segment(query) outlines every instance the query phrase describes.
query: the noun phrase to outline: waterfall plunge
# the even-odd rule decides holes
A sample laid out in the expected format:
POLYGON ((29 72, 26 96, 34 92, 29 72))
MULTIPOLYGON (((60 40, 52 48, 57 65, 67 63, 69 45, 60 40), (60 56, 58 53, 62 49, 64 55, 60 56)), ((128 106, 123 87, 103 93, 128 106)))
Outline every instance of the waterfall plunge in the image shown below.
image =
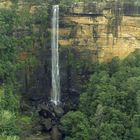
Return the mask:
POLYGON ((58 49, 59 45, 58 47, 59 30, 59 5, 54 5, 53 8, 52 24, 52 40, 51 44, 52 54, 52 86, 51 101, 52 102, 56 105, 58 105, 60 102, 60 82, 59 67, 59 53, 58 49))

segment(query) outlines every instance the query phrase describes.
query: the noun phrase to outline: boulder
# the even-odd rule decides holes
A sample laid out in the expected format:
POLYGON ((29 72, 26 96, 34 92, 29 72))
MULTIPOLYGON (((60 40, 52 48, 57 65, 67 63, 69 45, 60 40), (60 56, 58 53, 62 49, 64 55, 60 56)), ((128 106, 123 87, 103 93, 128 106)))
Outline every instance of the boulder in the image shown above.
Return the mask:
POLYGON ((44 103, 40 104, 38 107, 40 111, 41 110, 49 111, 49 107, 48 104, 42 104, 44 103))
POLYGON ((43 125, 45 130, 48 131, 50 131, 52 128, 52 122, 51 118, 46 118, 48 119, 43 119, 42 122, 43 125))
POLYGON ((52 140, 61 140, 62 138, 62 136, 57 126, 54 126, 52 129, 52 134, 51 132, 52 136, 52 140))
POLYGON ((36 124, 36 125, 33 129, 33 133, 41 132, 43 129, 42 125, 40 124, 36 124))
POLYGON ((40 105, 39 106, 39 110, 38 108, 39 112, 39 115, 44 117, 45 118, 55 118, 55 115, 52 111, 52 110, 48 104, 42 104, 40 105))
POLYGON ((48 134, 45 138, 44 140, 52 140, 51 135, 48 134))
POLYGON ((60 107, 58 106, 54 106, 54 113, 55 113, 57 117, 62 117, 64 113, 64 110, 60 107))
POLYGON ((20 140, 52 140, 51 135, 49 134, 45 134, 47 135, 33 135, 29 137, 25 137, 27 138, 24 137, 23 139, 20 140))

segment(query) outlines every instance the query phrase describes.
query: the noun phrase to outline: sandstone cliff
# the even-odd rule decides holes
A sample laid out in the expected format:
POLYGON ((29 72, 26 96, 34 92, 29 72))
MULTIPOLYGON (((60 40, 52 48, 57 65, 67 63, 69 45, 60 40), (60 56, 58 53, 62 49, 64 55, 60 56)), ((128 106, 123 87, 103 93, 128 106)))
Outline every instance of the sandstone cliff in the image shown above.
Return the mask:
POLYGON ((93 59, 97 58, 101 61, 105 61, 115 56, 120 56, 118 57, 122 58, 126 57, 129 53, 134 51, 135 49, 139 49, 140 47, 140 9, 139 5, 135 6, 130 3, 115 2, 111 1, 113 2, 101 3, 95 3, 97 2, 87 4, 81 3, 73 4, 72 6, 68 7, 67 6, 66 14, 62 14, 63 16, 64 17, 60 17, 60 40, 59 42, 61 46, 72 46, 76 48, 80 51, 89 50, 87 56, 90 54, 93 56, 93 59))
MULTIPOLYGON (((84 56, 88 55, 92 55, 93 59, 98 59, 101 61, 105 61, 115 56, 119 56, 121 58, 125 57, 136 49, 140 49, 140 4, 136 2, 132 2, 126 1, 127 2, 115 1, 111 0, 106 2, 102 2, 82 3, 84 2, 75 3, 67 7, 61 7, 60 10, 60 33, 59 31, 60 36, 59 40, 60 46, 66 46, 73 47, 79 50, 80 53, 84 51, 89 53, 84 53, 84 56)), ((18 4, 19 10, 28 9, 32 13, 36 12, 36 8, 41 6, 33 3, 24 2, 20 0, 18 4)), ((0 8, 9 8, 12 6, 12 2, 9 0, 4 0, 0 2, 0 8)))

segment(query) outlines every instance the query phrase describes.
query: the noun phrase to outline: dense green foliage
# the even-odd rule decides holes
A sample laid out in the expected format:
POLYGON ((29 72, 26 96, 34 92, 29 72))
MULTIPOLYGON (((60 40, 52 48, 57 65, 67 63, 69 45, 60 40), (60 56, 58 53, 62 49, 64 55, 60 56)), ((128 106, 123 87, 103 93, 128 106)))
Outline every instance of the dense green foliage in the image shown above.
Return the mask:
POLYGON ((18 95, 13 95, 16 89, 14 88, 15 82, 15 74, 18 63, 16 59, 16 55, 18 51, 17 46, 17 41, 14 35, 13 34, 14 26, 16 23, 16 14, 14 10, 9 10, 1 9, 0 12, 0 24, 1 28, 0 33, 0 54, 1 52, 0 59, 0 78, 1 84, 0 95, 0 134, 3 135, 16 135, 18 132, 18 126, 16 126, 17 117, 17 113, 19 108, 19 100, 17 96, 18 95))
POLYGON ((79 139, 88 140, 92 139, 93 140, 110 140, 108 139, 115 140, 140 140, 140 109, 139 111, 140 105, 140 64, 140 52, 136 51, 127 58, 122 61, 117 58, 112 59, 110 62, 99 64, 94 67, 95 71, 91 75, 85 92, 81 94, 80 99, 79 107, 77 111, 68 113, 63 117, 62 122, 64 130, 66 140, 74 140, 79 139))
MULTIPOLYGON (((78 78, 74 81, 80 88, 81 92, 79 105, 77 111, 69 111, 62 119, 63 130, 66 140, 132 140, 140 140, 140 62, 140 53, 136 52, 128 57, 128 58, 122 61, 116 58, 109 62, 100 64, 90 62, 90 59, 79 59, 75 61, 76 55, 69 49, 66 57, 67 69, 75 69, 78 78)), ((37 57, 40 48, 46 47, 46 40, 50 40, 50 36, 47 31, 50 21, 47 20, 49 15, 48 11, 51 6, 48 7, 49 4, 53 4, 68 5, 75 2, 88 2, 85 0, 47 0, 47 4, 45 0, 22 0, 30 6, 20 11, 17 6, 18 0, 12 0, 13 3, 12 8, 6 9, 0 9, 0 82, 0 140, 19 140, 19 134, 26 128, 30 129, 32 118, 21 114, 20 109, 21 94, 19 91, 20 83, 18 83, 17 75, 18 71, 23 70, 26 74, 26 80, 29 81, 30 74, 38 62, 37 57), (33 4, 33 11, 29 10, 33 4)), ((87 0, 90 1, 100 1, 98 0, 87 0)), ((68 77, 71 75, 71 72, 68 77)))
POLYGON ((69 136, 65 138, 67 139, 65 140, 69 140, 71 139, 75 140, 80 139, 89 140, 91 137, 91 132, 89 123, 86 117, 82 112, 78 111, 76 112, 70 112, 65 115, 65 119, 63 120, 64 128, 63 128, 66 133, 65 134, 69 136), (72 124, 74 125, 71 125, 72 124))
POLYGON ((8 9, 0 9, 0 28, 1 26, 0 33, 0 139, 4 140, 18 140, 18 136, 24 127, 28 127, 29 126, 31 122, 31 118, 27 117, 29 116, 24 116, 20 114, 20 103, 21 95, 19 92, 19 87, 22 86, 18 83, 16 75, 19 70, 27 69, 25 68, 30 66, 27 65, 35 64, 34 63, 34 57, 29 53, 27 54, 29 54, 27 59, 22 59, 22 55, 21 54, 25 52, 30 52, 30 49, 32 49, 34 37, 33 36, 21 33, 20 30, 28 30, 28 32, 31 32, 32 28, 32 23, 33 19, 31 15, 27 10, 19 12, 17 10, 16 0, 14 4, 13 2, 13 7, 8 9))

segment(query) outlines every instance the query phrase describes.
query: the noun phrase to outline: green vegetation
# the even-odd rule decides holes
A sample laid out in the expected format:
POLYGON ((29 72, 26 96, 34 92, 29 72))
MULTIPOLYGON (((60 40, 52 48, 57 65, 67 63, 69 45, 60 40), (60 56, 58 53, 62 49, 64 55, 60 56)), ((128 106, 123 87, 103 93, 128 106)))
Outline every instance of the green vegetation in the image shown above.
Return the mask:
POLYGON ((110 62, 95 65, 94 69, 96 69, 91 75, 88 83, 85 92, 80 95, 80 102, 77 111, 73 112, 69 112, 62 118, 61 122, 63 126, 65 137, 66 140, 74 140, 78 139, 89 140, 91 139, 96 140, 110 140, 108 139, 115 140, 139 140, 140 132, 140 109, 139 111, 140 105, 140 64, 140 52, 138 51, 133 52, 129 57, 122 61, 117 58, 112 59, 110 62))
POLYGON ((65 139, 68 140, 75 140, 79 139, 88 140, 91 138, 92 134, 91 132, 92 132, 88 121, 86 117, 82 112, 78 111, 76 112, 70 112, 65 115, 65 119, 62 120, 64 127, 63 126, 64 131, 67 136, 65 139), (71 125, 72 124, 74 125, 71 125))
MULTIPOLYGON (((68 0, 60 0, 60 4, 65 5, 78 2, 92 2, 96 1, 100 2, 102 0, 87 0, 89 1, 83 0, 70 0, 72 1, 68 0)), ((104 1, 105 0, 103 0, 103 1, 104 1)))
MULTIPOLYGON (((91 58, 81 58, 75 55, 79 52, 70 48, 64 49, 66 48, 60 48, 66 50, 66 52, 62 50, 66 57, 65 58, 68 86, 67 88, 71 88, 71 75, 76 73, 74 84, 81 90, 79 106, 76 111, 70 111, 62 118, 61 122, 63 127, 63 131, 65 136, 65 140, 132 140, 140 140, 140 66, 140 52, 136 51, 124 60, 120 60, 116 57, 109 62, 100 64, 91 62, 91 58), (73 73, 71 71, 74 69, 73 73)), ((74 2, 81 2, 86 0, 51 0, 44 4, 45 0, 24 0, 24 2, 30 4, 25 9, 19 10, 17 6, 18 0, 12 0, 13 4, 12 9, 0 9, 0 140, 20 140, 19 135, 26 129, 31 129, 33 120, 34 120, 33 116, 23 115, 20 108, 21 98, 22 100, 22 94, 19 89, 22 85, 18 80, 17 75, 19 71, 25 71, 25 88, 30 87, 30 76, 35 67, 39 64, 38 56, 46 49, 46 45, 50 44, 50 35, 48 32, 50 21, 48 20, 50 7, 47 6, 53 3, 63 5, 68 5, 74 2), (30 5, 34 6, 30 9, 30 5)), ((91 1, 98 1, 96 0, 88 0, 91 1)), ((51 68, 46 68, 46 71, 51 68)), ((90 54, 85 52, 86 55, 90 54)), ((50 78, 48 74, 48 80, 50 78)))
POLYGON ((26 128, 30 128, 31 126, 32 118, 27 116, 22 115, 20 112, 20 107, 21 93, 19 93, 19 87, 22 86, 18 82, 18 80, 16 74, 17 74, 19 70, 23 70, 28 68, 34 65, 36 62, 35 56, 32 55, 31 51, 33 47, 34 38, 36 38, 33 35, 27 34, 30 32, 33 32, 32 24, 34 20, 33 19, 31 14, 26 10, 20 11, 22 12, 17 11, 16 2, 15 0, 11 9, 0 9, 0 63, 0 140, 19 140, 19 134, 26 128), (24 55, 26 54, 27 51, 29 55, 24 55), (21 33, 26 31, 27 33, 21 33))

